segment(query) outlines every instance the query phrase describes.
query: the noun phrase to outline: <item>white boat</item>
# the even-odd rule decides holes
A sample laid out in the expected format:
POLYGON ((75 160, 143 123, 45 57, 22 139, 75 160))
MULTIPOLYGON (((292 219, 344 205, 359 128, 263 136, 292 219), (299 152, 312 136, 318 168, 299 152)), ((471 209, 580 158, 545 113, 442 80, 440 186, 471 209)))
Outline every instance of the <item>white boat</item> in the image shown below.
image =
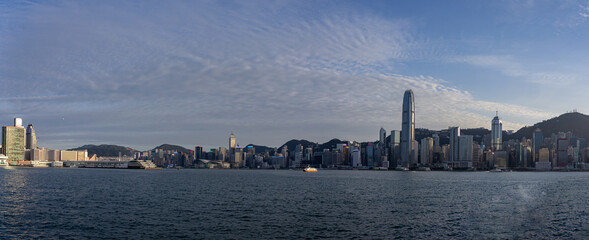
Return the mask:
POLYGON ((498 168, 496 168, 489 171, 490 172, 503 172, 503 170, 498 168))

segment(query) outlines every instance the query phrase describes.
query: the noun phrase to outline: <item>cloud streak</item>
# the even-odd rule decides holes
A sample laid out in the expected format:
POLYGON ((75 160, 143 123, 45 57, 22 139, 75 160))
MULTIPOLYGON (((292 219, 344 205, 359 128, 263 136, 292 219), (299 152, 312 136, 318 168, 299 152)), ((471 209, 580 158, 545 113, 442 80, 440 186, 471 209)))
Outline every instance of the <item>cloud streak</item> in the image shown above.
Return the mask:
MULTIPOLYGON (((516 105, 477 100, 467 92, 447 85, 446 80, 428 76, 408 76, 395 73, 399 62, 426 57, 431 51, 417 35, 410 20, 402 19, 386 19, 364 14, 351 14, 345 17, 339 14, 331 14, 292 2, 287 3, 151 2, 144 4, 129 2, 110 4, 99 2, 65 2, 53 5, 43 4, 27 6, 25 15, 7 14, 18 26, 13 29, 3 28, 0 41, 2 54, 0 84, 6 88, 6 94, 0 101, 3 116, 20 116, 35 124, 42 145, 66 148, 88 143, 113 143, 146 149, 164 142, 186 145, 224 145, 229 131, 236 131, 242 144, 250 143, 278 145, 294 137, 322 141, 335 137, 362 141, 374 139, 379 126, 400 129, 402 93, 407 89, 413 89, 416 94, 418 127, 437 128, 458 125, 465 127, 487 126, 495 110, 500 109, 507 117, 514 116, 518 121, 505 121, 506 128, 516 128, 528 123, 552 116, 553 114, 516 105)), ((520 66, 512 67, 499 59, 471 57, 460 61, 503 69, 506 74, 525 75, 520 66)))

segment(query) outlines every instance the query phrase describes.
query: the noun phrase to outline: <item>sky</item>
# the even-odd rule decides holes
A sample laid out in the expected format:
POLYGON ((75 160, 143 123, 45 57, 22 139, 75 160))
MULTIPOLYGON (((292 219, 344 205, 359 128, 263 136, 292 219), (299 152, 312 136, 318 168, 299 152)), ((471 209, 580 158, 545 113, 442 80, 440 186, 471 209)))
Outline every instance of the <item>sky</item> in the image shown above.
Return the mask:
POLYGON ((234 131, 239 145, 254 144, 278 147, 290 139, 303 139, 321 143, 334 138, 358 141, 375 141, 381 126, 388 131, 401 129, 401 110, 404 90, 412 89, 415 95, 416 127, 438 130, 454 126, 465 128, 489 128, 497 110, 506 130, 516 130, 576 109, 589 114, 589 57, 589 1, 517 1, 420 1, 148 1, 0 1, 0 124, 11 126, 15 117, 22 117, 24 124, 34 124, 40 147, 64 149, 90 144, 117 144, 145 151, 166 142, 192 148, 196 146, 214 147, 227 146, 229 134, 234 131))

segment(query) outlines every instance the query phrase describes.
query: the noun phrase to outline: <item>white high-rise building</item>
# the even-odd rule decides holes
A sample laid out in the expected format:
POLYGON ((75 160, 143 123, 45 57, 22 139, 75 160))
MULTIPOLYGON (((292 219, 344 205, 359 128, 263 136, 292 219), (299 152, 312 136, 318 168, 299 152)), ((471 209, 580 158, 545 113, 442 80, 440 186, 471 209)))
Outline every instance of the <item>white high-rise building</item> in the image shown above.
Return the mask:
POLYGON ((360 167, 361 165, 361 153, 359 149, 354 149, 352 152, 352 166, 355 167, 360 167))
POLYGON ((457 162, 460 160, 459 157, 459 147, 460 149, 459 143, 460 131, 460 127, 453 127, 449 129, 449 135, 450 141, 449 146, 450 144, 449 153, 449 161, 452 162, 457 162))
POLYGON ((23 127, 22 120, 22 118, 14 118, 14 127, 23 127))

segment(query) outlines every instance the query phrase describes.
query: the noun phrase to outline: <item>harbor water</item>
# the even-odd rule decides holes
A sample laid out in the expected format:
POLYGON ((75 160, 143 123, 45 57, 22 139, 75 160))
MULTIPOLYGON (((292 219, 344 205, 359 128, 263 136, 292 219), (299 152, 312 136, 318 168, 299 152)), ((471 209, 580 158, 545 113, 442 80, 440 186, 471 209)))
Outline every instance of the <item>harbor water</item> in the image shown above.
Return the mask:
POLYGON ((0 239, 26 239, 30 238, 51 239, 110 239, 114 238, 155 239, 181 238, 196 239, 340 238, 421 239, 522 239, 579 239, 589 237, 589 172, 510 172, 500 173, 478 172, 414 172, 322 170, 307 173, 293 170, 198 170, 194 169, 168 170, 69 169, 65 168, 0 168, 0 239))

